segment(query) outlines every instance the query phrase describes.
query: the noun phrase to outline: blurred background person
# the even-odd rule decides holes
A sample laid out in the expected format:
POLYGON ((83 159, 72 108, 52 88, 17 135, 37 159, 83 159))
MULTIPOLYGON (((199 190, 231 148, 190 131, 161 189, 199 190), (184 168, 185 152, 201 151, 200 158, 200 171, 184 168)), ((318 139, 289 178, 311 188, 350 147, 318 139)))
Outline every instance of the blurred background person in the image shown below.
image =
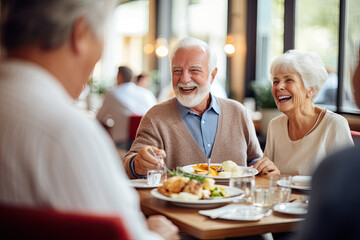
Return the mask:
MULTIPOLYGON (((358 178, 358 174, 360 167, 360 144, 356 146, 336 153, 326 158, 319 166, 312 179, 312 188, 310 198, 310 204, 307 216, 305 221, 297 236, 296 240, 322 239, 327 240, 356 239, 360 239, 360 187, 358 178)), ((357 67, 353 76, 353 83, 355 100, 358 107, 360 107, 360 59, 358 59, 357 67)), ((359 49, 359 57, 360 55, 360 47, 359 49)))
POLYGON ((142 116, 153 106, 157 103, 155 96, 150 90, 136 85, 133 81, 133 72, 128 66, 118 66, 117 83, 117 87, 111 91, 108 91, 105 95, 104 101, 102 106, 97 113, 97 118, 104 126, 109 127, 109 133, 118 147, 123 148, 128 148, 129 128, 129 119, 131 115, 137 115, 142 116), (108 126, 109 119, 112 119, 112 126, 108 126))
POLYGON ((130 235, 136 239, 170 239, 177 238, 177 228, 162 216, 149 218, 148 224, 141 212, 137 193, 130 185, 111 140, 100 125, 95 121, 83 115, 73 103, 79 96, 103 50, 104 26, 107 19, 111 15, 115 2, 111 0, 34 0, 30 1, 18 0, 1 1, 1 42, 7 53, 0 66, 0 141, 2 148, 0 152, 0 200, 1 204, 52 209, 63 211, 117 215, 121 218, 130 235))
POLYGON ((347 120, 343 117, 324 108, 317 107, 313 103, 321 90, 323 85, 328 77, 324 64, 318 54, 314 52, 307 52, 295 50, 291 50, 276 58, 273 62, 270 69, 271 81, 273 82, 272 91, 277 107, 284 115, 274 118, 268 125, 267 137, 264 157, 253 165, 262 174, 269 174, 312 175, 313 171, 324 157, 337 150, 354 145, 347 120))
POLYGON ((136 76, 136 85, 144 88, 147 89, 150 87, 151 83, 151 79, 149 74, 143 72, 143 73, 140 74, 136 76))

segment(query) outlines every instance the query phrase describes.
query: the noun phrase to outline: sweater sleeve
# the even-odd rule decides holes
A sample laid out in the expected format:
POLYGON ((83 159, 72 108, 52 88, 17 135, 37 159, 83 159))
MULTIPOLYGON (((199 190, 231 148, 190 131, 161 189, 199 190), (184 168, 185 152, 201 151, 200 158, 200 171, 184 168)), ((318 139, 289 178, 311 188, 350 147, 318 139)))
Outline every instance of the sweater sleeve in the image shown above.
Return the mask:
POLYGON ((130 150, 129 151, 125 156, 123 162, 123 166, 127 174, 130 179, 134 179, 137 178, 133 173, 130 166, 132 158, 135 157, 139 150, 143 147, 147 145, 154 146, 158 148, 163 148, 161 138, 157 130, 152 121, 152 113, 150 110, 141 120, 136 136, 136 138, 132 145, 130 150))

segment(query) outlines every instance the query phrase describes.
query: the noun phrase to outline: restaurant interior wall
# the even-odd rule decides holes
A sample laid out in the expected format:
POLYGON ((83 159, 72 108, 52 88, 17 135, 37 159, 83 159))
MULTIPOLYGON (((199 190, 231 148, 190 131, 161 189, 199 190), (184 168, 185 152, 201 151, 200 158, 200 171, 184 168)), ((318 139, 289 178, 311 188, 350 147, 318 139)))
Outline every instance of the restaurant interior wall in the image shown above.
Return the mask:
MULTIPOLYGON (((211 47, 215 48, 219 59, 219 68, 218 79, 225 86, 229 86, 228 93, 231 98, 243 102, 244 97, 253 97, 249 86, 251 81, 268 81, 268 72, 271 61, 289 47, 305 50, 316 50, 329 68, 334 70, 337 80, 335 78, 336 91, 343 90, 340 95, 337 91, 330 101, 316 103, 338 113, 352 114, 352 124, 358 122, 357 115, 360 111, 353 103, 351 79, 355 61, 357 60, 356 49, 359 45, 360 19, 359 21, 360 2, 356 0, 328 0, 324 9, 324 0, 314 2, 310 0, 219 0, 172 0, 160 11, 159 5, 164 5, 163 0, 137 0, 118 5, 120 18, 115 22, 116 28, 116 39, 112 49, 112 55, 116 56, 114 61, 116 65, 124 64, 133 68, 135 73, 142 71, 147 71, 152 73, 154 83, 151 90, 158 94, 159 88, 172 81, 170 76, 159 80, 160 72, 169 71, 169 67, 165 64, 159 64, 160 58, 156 56, 154 52, 157 39, 164 35, 159 29, 159 21, 166 25, 171 25, 166 37, 166 46, 170 49, 173 42, 185 36, 197 37, 209 43, 211 47), (226 55, 223 48, 230 36, 236 49, 233 55, 226 55), (342 76, 337 76, 340 64, 344 70, 342 76), (341 58, 339 45, 343 43, 343 58, 341 58), (152 52, 145 52, 145 45, 153 48, 152 52), (343 25, 345 34, 341 35, 340 29, 343 25), (168 12, 167 16, 160 17, 164 12, 168 12), (341 20, 341 10, 345 18, 341 20), (289 21, 289 14, 293 21, 289 21), (337 100, 342 97, 342 101, 337 100)), ((327 83, 333 83, 334 78, 327 83)))

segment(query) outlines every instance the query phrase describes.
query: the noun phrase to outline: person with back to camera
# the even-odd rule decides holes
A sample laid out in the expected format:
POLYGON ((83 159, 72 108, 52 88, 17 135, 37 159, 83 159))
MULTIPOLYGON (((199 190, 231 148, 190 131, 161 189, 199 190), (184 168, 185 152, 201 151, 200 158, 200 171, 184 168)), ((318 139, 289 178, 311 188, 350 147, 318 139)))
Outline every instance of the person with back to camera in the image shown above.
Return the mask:
POLYGON ((106 92, 103 103, 97 114, 97 118, 105 127, 109 118, 114 119, 114 125, 108 130, 111 136, 118 147, 127 146, 129 135, 129 119, 131 115, 137 115, 142 116, 153 106, 157 103, 157 101, 153 93, 149 90, 136 85, 133 81, 133 72, 128 66, 118 66, 117 83, 117 87, 111 91, 106 92))
POLYGON ((177 239, 178 229, 163 216, 153 216, 146 220, 140 211, 139 199, 135 190, 129 187, 129 181, 121 165, 112 142, 102 127, 95 121, 84 116, 73 103, 84 87, 95 64, 100 58, 103 47, 104 25, 115 4, 113 0, 34 0, 30 1, 18 0, 2 1, 1 43, 6 50, 6 58, 1 60, 0 73, 0 140, 2 148, 0 152, 0 204, 52 209, 60 211, 80 212, 104 215, 117 215, 122 218, 125 226, 134 239, 177 239))
MULTIPOLYGON (((351 240, 360 239, 360 189, 358 173, 360 168, 360 145, 355 146, 338 152, 325 158, 316 170, 312 179, 312 189, 310 193, 310 203, 307 216, 303 225, 298 232, 298 235, 293 239, 300 240, 344 240, 342 239, 351 240)), ((360 57, 353 77, 354 98, 357 105, 360 109, 360 57)), ((360 56, 360 49, 358 57, 360 56)))
POLYGON ((279 111, 285 114, 270 121, 268 128, 264 157, 257 161, 253 166, 263 175, 285 174, 296 175, 311 175, 314 170, 324 157, 337 150, 354 145, 347 120, 343 117, 324 108, 317 107, 313 104, 328 76, 324 64, 316 52, 307 52, 296 50, 291 50, 276 58, 272 63, 270 69, 271 79, 273 84, 272 93, 279 111))
POLYGON ((204 42, 198 39, 188 37, 179 41, 172 50, 170 57, 173 87, 176 97, 157 105, 150 109, 142 119, 134 143, 124 159, 124 166, 130 178, 139 178, 144 177, 149 169, 157 168, 158 160, 147 151, 149 147, 155 152, 161 154, 165 159, 168 169, 174 169, 178 166, 207 162, 207 158, 211 158, 213 162, 221 163, 227 160, 232 160, 242 166, 250 165, 251 161, 263 155, 256 135, 254 126, 249 114, 241 103, 233 100, 218 98, 210 93, 210 87, 217 73, 216 62, 216 56, 212 49, 204 42))

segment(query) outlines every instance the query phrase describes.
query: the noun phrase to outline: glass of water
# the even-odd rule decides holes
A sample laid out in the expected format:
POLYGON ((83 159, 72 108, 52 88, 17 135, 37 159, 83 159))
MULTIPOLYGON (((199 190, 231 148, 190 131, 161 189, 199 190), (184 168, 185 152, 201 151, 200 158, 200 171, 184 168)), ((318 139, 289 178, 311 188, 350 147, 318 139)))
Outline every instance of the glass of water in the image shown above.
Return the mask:
POLYGON ((292 181, 292 177, 291 175, 287 175, 283 174, 281 175, 274 175, 270 176, 270 183, 269 187, 271 188, 280 186, 283 187, 291 188, 292 181))
POLYGON ((157 159, 159 164, 158 165, 156 169, 148 170, 147 173, 147 181, 148 185, 153 186, 160 185, 164 183, 167 179, 167 171, 165 166, 164 161, 161 154, 157 154, 156 152, 155 156, 157 159))
POLYGON ((270 183, 269 187, 271 191, 273 204, 288 202, 290 200, 291 194, 291 188, 292 176, 290 175, 286 175, 282 174, 284 175, 274 175, 270 177, 270 183))
POLYGON ((247 177, 243 177, 231 178, 229 182, 229 186, 232 187, 238 188, 244 191, 244 198, 248 200, 250 202, 254 191, 255 185, 255 177, 253 176, 245 176, 247 177))
POLYGON ((159 185, 163 183, 167 180, 167 174, 165 170, 161 169, 158 169, 154 170, 148 170, 147 173, 147 184, 151 186, 154 186, 159 185))
POLYGON ((273 204, 272 195, 270 188, 260 187, 258 187, 254 189, 253 200, 253 205, 257 207, 267 208, 271 208, 273 204))
POLYGON ((272 201, 274 205, 280 203, 284 203, 289 202, 291 195, 291 189, 286 187, 272 187, 274 188, 270 188, 271 193, 272 197, 272 201))

